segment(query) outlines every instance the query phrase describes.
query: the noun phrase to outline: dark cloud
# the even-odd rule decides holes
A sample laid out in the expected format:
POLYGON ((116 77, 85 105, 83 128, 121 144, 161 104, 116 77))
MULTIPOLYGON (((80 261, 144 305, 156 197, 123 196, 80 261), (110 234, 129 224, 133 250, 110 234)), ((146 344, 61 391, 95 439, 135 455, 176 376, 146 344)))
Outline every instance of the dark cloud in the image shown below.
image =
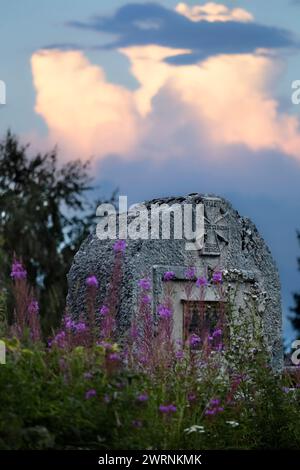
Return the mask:
POLYGON ((210 22, 204 21, 194 22, 177 12, 153 3, 145 4, 129 4, 118 9, 114 15, 109 17, 99 16, 94 17, 87 23, 75 21, 67 23, 71 26, 116 35, 116 40, 103 47, 110 48, 153 44, 162 46, 192 50, 192 54, 179 55, 166 60, 178 65, 192 63, 202 60, 209 56, 224 53, 249 53, 259 48, 283 48, 296 46, 296 41, 288 31, 275 27, 266 26, 253 22, 246 23, 230 21, 226 22, 210 22))
POLYGON ((55 49, 64 50, 79 50, 90 49, 90 46, 79 46, 78 44, 74 43, 55 43, 51 44, 48 44, 43 46, 43 49, 52 50, 57 50, 55 49))

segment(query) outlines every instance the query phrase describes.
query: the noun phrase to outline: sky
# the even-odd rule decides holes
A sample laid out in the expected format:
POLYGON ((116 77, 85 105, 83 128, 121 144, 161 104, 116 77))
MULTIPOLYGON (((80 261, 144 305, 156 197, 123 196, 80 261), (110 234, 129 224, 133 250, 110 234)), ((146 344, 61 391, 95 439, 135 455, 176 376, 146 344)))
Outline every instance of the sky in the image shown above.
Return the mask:
POLYGON ((30 142, 33 150, 47 151, 57 145, 61 162, 75 158, 92 159, 93 174, 106 196, 116 187, 133 202, 162 196, 201 192, 215 193, 227 198, 241 214, 252 219, 270 247, 281 275, 285 335, 290 341, 294 335, 287 319, 293 301, 291 293, 300 289, 300 275, 297 271, 297 257, 300 253, 295 231, 300 225, 300 105, 292 104, 292 82, 300 79, 300 39, 299 28, 300 0, 231 0, 218 2, 161 0, 155 3, 114 0, 25 0, 1 0, 0 33, 0 79, 6 83, 7 103, 0 107, 0 137, 10 128, 25 142, 30 142))

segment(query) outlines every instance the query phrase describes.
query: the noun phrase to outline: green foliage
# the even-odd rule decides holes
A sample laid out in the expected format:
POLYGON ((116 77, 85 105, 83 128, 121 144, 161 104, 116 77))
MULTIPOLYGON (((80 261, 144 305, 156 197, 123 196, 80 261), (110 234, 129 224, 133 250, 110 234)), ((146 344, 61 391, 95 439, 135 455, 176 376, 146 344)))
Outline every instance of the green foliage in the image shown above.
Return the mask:
MULTIPOLYGON (((3 279, 3 271, 1 272, 0 270, 0 339, 5 335, 7 328, 7 292, 4 286, 3 279)), ((3 262, 4 256, 2 246, 3 248, 3 241, 1 237, 0 238, 0 266, 3 266, 3 262)))
POLYGON ((220 377, 221 365, 219 356, 214 355, 205 367, 205 373, 201 377, 187 371, 187 362, 181 361, 162 377, 158 374, 151 378, 146 374, 118 367, 108 369, 105 365, 106 352, 104 346, 94 346, 91 350, 80 346, 68 351, 56 348, 47 351, 40 344, 26 347, 16 340, 7 340, 7 364, 1 366, 0 383, 0 449, 227 449, 300 448, 300 389, 289 390, 282 387, 287 384, 286 379, 276 375, 267 365, 262 354, 255 362, 245 363, 242 373, 243 379, 232 393, 232 378, 220 377), (217 397, 225 410, 211 417, 204 414, 212 397, 217 397), (160 404, 176 404, 176 411, 170 414, 159 412, 160 404), (86 399, 87 390, 95 390, 96 395, 86 399), (139 401, 138 396, 147 392, 148 400, 139 401))
POLYGON ((7 312, 6 297, 6 293, 3 289, 2 292, 0 289, 0 338, 1 338, 5 335, 7 328, 7 312))
MULTIPOLYGON (((29 156, 29 146, 20 145, 17 137, 8 132, 6 136, 0 143, 0 239, 2 243, 0 249, 0 264, 2 273, 9 279, 10 266, 14 253, 26 265, 31 285, 38 285, 38 296, 43 316, 43 326, 46 333, 57 324, 63 313, 67 288, 66 276, 75 253, 83 240, 94 226, 96 203, 88 203, 84 193, 92 189, 88 172, 89 164, 78 161, 73 161, 63 164, 58 163, 56 151, 29 156)), ((11 285, 3 278, 0 282, 9 290, 11 285)), ((13 310, 10 297, 9 311, 12 316, 13 310)))
MULTIPOLYGON (((294 305, 291 309, 291 310, 294 314, 290 319, 291 322, 294 328, 299 335, 300 333, 300 293, 298 292, 299 293, 294 293, 294 305)), ((298 231, 297 236, 299 242, 300 244, 300 231, 299 233, 298 231)), ((298 258, 298 266, 300 272, 300 258, 298 258)))

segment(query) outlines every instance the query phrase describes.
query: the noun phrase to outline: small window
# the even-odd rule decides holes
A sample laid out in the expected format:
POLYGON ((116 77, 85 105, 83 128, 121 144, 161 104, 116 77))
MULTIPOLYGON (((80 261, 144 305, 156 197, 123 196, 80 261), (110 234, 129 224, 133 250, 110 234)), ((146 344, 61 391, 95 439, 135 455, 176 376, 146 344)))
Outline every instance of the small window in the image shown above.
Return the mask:
POLYGON ((210 336, 220 325, 220 321, 222 317, 224 308, 221 306, 220 302, 214 301, 187 301, 183 300, 183 339, 186 340, 194 333, 203 339, 207 336, 210 336))

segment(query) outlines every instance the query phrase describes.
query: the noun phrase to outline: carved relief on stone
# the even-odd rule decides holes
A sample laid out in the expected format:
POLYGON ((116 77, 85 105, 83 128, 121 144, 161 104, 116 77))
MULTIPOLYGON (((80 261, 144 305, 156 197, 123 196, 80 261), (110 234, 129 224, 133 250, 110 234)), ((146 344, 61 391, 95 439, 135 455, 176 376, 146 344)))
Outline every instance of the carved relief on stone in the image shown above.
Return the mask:
POLYGON ((222 250, 229 242, 229 228, 227 222, 228 213, 222 207, 222 200, 218 198, 203 198, 204 210, 204 223, 205 227, 204 244, 201 254, 207 256, 220 256, 222 250))

